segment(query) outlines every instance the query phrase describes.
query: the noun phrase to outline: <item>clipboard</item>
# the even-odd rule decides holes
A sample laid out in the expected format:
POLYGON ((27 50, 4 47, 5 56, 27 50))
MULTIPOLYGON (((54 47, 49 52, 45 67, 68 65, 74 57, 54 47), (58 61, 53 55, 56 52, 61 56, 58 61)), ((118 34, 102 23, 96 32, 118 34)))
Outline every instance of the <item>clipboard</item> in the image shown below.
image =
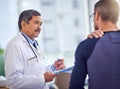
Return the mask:
POLYGON ((72 70, 74 66, 72 66, 67 68, 59 70, 53 72, 54 74, 58 74, 64 72, 71 71, 72 70))

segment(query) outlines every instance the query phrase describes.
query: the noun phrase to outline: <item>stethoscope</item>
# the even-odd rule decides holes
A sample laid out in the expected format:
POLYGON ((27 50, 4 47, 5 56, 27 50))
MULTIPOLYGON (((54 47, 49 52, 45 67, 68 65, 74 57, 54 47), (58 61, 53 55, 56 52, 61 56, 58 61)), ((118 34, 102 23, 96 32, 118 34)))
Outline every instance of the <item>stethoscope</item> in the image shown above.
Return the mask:
MULTIPOLYGON (((37 63, 38 62, 38 58, 37 55, 29 42, 25 35, 21 32, 21 33, 25 39, 26 39, 28 44, 29 44, 29 48, 30 47, 32 51, 35 56, 30 58, 30 59, 27 60, 31 60, 35 58, 37 59, 37 63)), ((39 45, 37 41, 35 39, 35 42, 37 43, 37 47, 39 45)))

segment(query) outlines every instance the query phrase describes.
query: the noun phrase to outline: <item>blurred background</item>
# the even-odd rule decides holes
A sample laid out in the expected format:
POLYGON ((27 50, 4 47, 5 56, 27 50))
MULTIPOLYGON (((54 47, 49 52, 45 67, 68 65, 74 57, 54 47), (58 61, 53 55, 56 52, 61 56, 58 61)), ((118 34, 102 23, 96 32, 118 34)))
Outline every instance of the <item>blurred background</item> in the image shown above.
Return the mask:
MULTIPOLYGON (((2 61, 3 57, 2 57, 4 49, 9 41, 16 35, 19 29, 18 28, 18 17, 21 11, 28 9, 34 9, 38 11, 42 14, 43 23, 42 27, 42 31, 37 39, 38 42, 44 54, 46 63, 48 64, 51 63, 58 58, 65 58, 65 62, 67 66, 75 65, 74 64, 74 55, 76 48, 79 43, 80 42, 85 39, 90 32, 94 30, 93 27, 93 22, 90 17, 90 15, 94 12, 93 7, 94 9, 94 5, 97 0, 1 0, 0 5, 0 50, 0 58, 2 61)), ((120 25, 120 21, 119 20, 118 25, 120 25)), ((120 4, 120 0, 115 0, 118 1, 120 4)), ((3 71, 5 70, 0 69, 3 71)))

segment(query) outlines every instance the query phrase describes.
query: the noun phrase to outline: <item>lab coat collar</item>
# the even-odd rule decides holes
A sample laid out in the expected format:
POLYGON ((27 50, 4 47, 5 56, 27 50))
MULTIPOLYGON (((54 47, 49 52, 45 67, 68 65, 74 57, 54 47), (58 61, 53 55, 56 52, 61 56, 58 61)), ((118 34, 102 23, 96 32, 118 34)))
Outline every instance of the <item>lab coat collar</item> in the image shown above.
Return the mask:
POLYGON ((24 42, 28 42, 27 41, 21 33, 20 31, 17 33, 18 37, 20 37, 24 42))
POLYGON ((36 45, 36 41, 35 40, 31 40, 27 35, 22 32, 20 32, 23 36, 24 34, 24 36, 28 41, 29 43, 33 45, 35 43, 36 45))
MULTIPOLYGON (((21 38, 19 39, 22 39, 25 43, 29 43, 28 42, 25 38, 21 33, 22 32, 18 31, 17 36, 21 38)), ((38 44, 35 40, 34 40, 37 47, 37 48, 37 49, 35 47, 34 48, 32 43, 30 43, 32 47, 32 48, 36 50, 39 51, 37 50, 38 48, 39 49, 38 44)))

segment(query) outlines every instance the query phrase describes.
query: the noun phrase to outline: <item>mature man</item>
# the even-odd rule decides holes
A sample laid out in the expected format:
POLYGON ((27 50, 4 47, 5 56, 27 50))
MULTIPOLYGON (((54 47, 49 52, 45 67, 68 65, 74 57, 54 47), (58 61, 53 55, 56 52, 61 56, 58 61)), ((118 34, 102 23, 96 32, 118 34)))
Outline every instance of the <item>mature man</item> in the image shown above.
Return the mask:
POLYGON ((52 72, 55 70, 63 69, 65 67, 64 64, 63 60, 61 61, 54 61, 56 62, 52 65, 46 67, 46 66, 44 63, 44 58, 40 50, 39 46, 37 42, 34 38, 38 37, 39 34, 41 30, 42 21, 40 13, 34 10, 25 10, 20 14, 18 23, 19 29, 19 31, 16 37, 13 38, 8 44, 6 48, 4 53, 5 65, 5 72, 7 80, 7 84, 10 89, 49 89, 47 84, 45 83, 52 81, 55 76, 57 75, 52 72))
POLYGON ((89 85, 88 83, 89 89, 120 89, 119 83, 120 79, 120 70, 119 72, 120 64, 120 32, 116 24, 118 20, 119 12, 119 7, 118 3, 114 0, 99 0, 95 5, 94 10, 94 14, 93 12, 94 18, 94 24, 95 30, 99 30, 98 29, 104 32, 104 33, 103 37, 99 38, 89 38, 85 40, 79 44, 76 50, 75 57, 75 64, 71 77, 69 89, 84 89, 84 84, 87 73, 89 77, 89 85))

